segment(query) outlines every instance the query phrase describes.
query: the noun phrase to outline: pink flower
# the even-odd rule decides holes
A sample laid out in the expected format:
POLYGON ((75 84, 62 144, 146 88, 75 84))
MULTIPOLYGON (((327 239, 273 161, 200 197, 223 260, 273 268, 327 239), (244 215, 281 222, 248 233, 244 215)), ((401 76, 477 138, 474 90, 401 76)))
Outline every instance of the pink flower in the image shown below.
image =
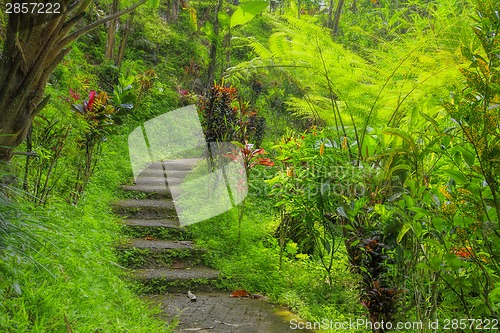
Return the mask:
POLYGON ((93 91, 90 91, 88 98, 89 98, 87 103, 86 104, 85 109, 88 110, 92 111, 94 102, 97 95, 96 91, 92 90, 93 91))

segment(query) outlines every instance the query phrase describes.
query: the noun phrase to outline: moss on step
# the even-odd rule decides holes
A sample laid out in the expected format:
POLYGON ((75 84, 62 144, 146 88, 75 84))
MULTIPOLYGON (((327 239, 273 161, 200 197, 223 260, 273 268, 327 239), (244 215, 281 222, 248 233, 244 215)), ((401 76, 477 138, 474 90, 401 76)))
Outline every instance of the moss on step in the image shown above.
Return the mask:
POLYGON ((131 238, 142 238, 151 237, 156 239, 173 240, 187 240, 191 239, 191 234, 186 229, 180 228, 162 227, 152 226, 148 227, 144 226, 125 226, 123 231, 125 235, 131 238))
POLYGON ((182 268, 190 266, 195 266, 203 264, 205 251, 200 249, 165 249, 158 251, 158 250, 143 248, 129 248, 125 249, 120 249, 121 255, 119 255, 119 263, 123 266, 130 268, 158 268, 162 267, 167 268, 182 268))

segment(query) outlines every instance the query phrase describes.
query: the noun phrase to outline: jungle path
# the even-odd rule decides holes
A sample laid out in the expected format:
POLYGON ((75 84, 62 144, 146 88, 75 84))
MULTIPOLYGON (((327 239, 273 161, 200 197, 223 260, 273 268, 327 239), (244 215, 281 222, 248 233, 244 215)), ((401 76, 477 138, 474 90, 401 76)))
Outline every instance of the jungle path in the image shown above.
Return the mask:
POLYGON ((167 322, 177 324, 176 332, 263 333, 306 332, 291 329, 290 320, 295 318, 291 313, 266 302, 264 297, 230 297, 232 292, 217 290, 217 282, 221 277, 218 271, 208 266, 203 258, 207 251, 197 247, 187 230, 180 226, 170 189, 181 184, 183 179, 195 166, 199 159, 184 159, 174 161, 154 163, 140 174, 133 185, 122 186, 128 198, 112 203, 113 210, 122 217, 130 241, 117 248, 120 252, 120 264, 130 269, 130 277, 140 285, 144 300, 162 309, 161 318, 167 322), (196 296, 196 302, 188 297, 188 290, 196 296), (166 168, 168 168, 170 177, 166 179, 166 168))

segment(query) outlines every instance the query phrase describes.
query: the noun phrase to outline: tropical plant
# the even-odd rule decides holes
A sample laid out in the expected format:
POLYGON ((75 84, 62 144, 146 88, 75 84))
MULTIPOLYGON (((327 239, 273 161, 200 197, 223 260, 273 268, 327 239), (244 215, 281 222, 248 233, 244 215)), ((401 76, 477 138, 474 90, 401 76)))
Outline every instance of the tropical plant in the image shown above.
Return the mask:
POLYGON ((242 144, 246 141, 254 143, 258 146, 262 140, 264 132, 264 123, 262 118, 258 117, 256 112, 251 109, 249 105, 238 98, 237 89, 232 86, 226 86, 223 82, 220 84, 215 83, 207 96, 200 99, 198 110, 205 136, 207 142, 229 142, 236 141, 242 144))
MULTIPOLYGON (((241 156, 243 159, 243 167, 245 171, 246 180, 248 185, 250 174, 250 170, 258 165, 267 166, 269 167, 274 165, 274 163, 271 159, 258 156, 266 154, 265 150, 261 148, 254 149, 254 145, 247 142, 244 144, 239 143, 241 142, 233 141, 232 143, 239 148, 231 153, 225 155, 234 160, 238 160, 241 156)), ((238 207, 238 244, 241 240, 241 225, 244 215, 246 196, 238 207)))
POLYGON ((111 127, 115 123, 113 117, 116 110, 106 92, 102 91, 98 94, 97 92, 92 90, 89 94, 87 100, 83 100, 81 103, 72 105, 73 109, 77 114, 83 120, 85 125, 82 129, 79 140, 77 142, 77 149, 79 152, 76 163, 77 167, 77 171, 74 190, 71 197, 71 201, 75 203, 79 200, 85 187, 88 183, 92 174, 93 174, 101 153, 101 144, 108 134, 110 133, 111 127))
POLYGON ((240 4, 231 16, 222 11, 222 1, 217 2, 215 10, 215 18, 213 22, 207 20, 204 26, 200 30, 211 43, 210 58, 210 62, 208 70, 208 84, 212 84, 216 70, 217 64, 217 57, 220 57, 220 69, 221 73, 219 79, 222 79, 222 75, 226 68, 230 66, 231 62, 231 49, 232 29, 245 24, 252 20, 255 16, 264 10, 268 5, 268 1, 255 0, 240 4))
POLYGON ((360 175, 355 168, 349 167, 347 163, 348 157, 347 147, 334 141, 335 131, 322 131, 313 128, 310 133, 305 133, 299 137, 295 136, 283 138, 280 144, 274 147, 278 152, 276 159, 277 175, 266 182, 273 187, 269 193, 280 213, 281 221, 276 232, 280 246, 280 263, 285 248, 290 240, 297 244, 299 254, 307 254, 318 260, 325 271, 330 285, 334 278, 332 274, 334 256, 340 245, 341 229, 335 217, 331 214, 338 205, 342 196, 355 191, 360 175))
POLYGON ((73 3, 68 0, 64 0, 46 9, 58 12, 41 15, 33 12, 33 6, 29 8, 28 4, 12 3, 13 9, 7 20, 1 22, 5 36, 2 40, 2 59, 14 59, 10 61, 3 61, 0 68, 1 87, 0 106, 1 117, 0 122, 0 160, 8 161, 12 158, 14 148, 23 142, 29 130, 32 121, 48 103, 50 96, 44 96, 45 88, 51 74, 71 50, 68 46, 75 40, 89 31, 105 23, 134 10, 148 0, 141 0, 129 7, 79 27, 78 23, 83 21, 87 9, 92 5, 93 1, 88 1, 73 3), (32 52, 26 50, 38 50, 38 52, 32 52))

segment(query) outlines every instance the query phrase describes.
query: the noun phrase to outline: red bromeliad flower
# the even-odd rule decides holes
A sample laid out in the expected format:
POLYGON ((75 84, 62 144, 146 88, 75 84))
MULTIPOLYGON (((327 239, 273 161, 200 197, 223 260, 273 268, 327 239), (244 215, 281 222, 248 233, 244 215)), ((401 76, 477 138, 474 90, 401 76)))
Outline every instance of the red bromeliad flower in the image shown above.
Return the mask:
POLYGON ((93 90, 89 92, 88 100, 85 104, 85 110, 92 111, 94 102, 95 100, 96 95, 97 97, 97 92, 93 90))
MULTIPOLYGON (((244 167, 247 171, 257 165, 272 166, 275 164, 271 159, 267 158, 261 158, 256 156, 266 154, 265 150, 261 148, 257 149, 253 149, 253 144, 249 144, 246 140, 244 145, 238 142, 234 142, 232 143, 239 147, 240 152, 243 156, 244 167)), ((224 155, 234 160, 238 160, 238 153, 234 152, 224 155)))

